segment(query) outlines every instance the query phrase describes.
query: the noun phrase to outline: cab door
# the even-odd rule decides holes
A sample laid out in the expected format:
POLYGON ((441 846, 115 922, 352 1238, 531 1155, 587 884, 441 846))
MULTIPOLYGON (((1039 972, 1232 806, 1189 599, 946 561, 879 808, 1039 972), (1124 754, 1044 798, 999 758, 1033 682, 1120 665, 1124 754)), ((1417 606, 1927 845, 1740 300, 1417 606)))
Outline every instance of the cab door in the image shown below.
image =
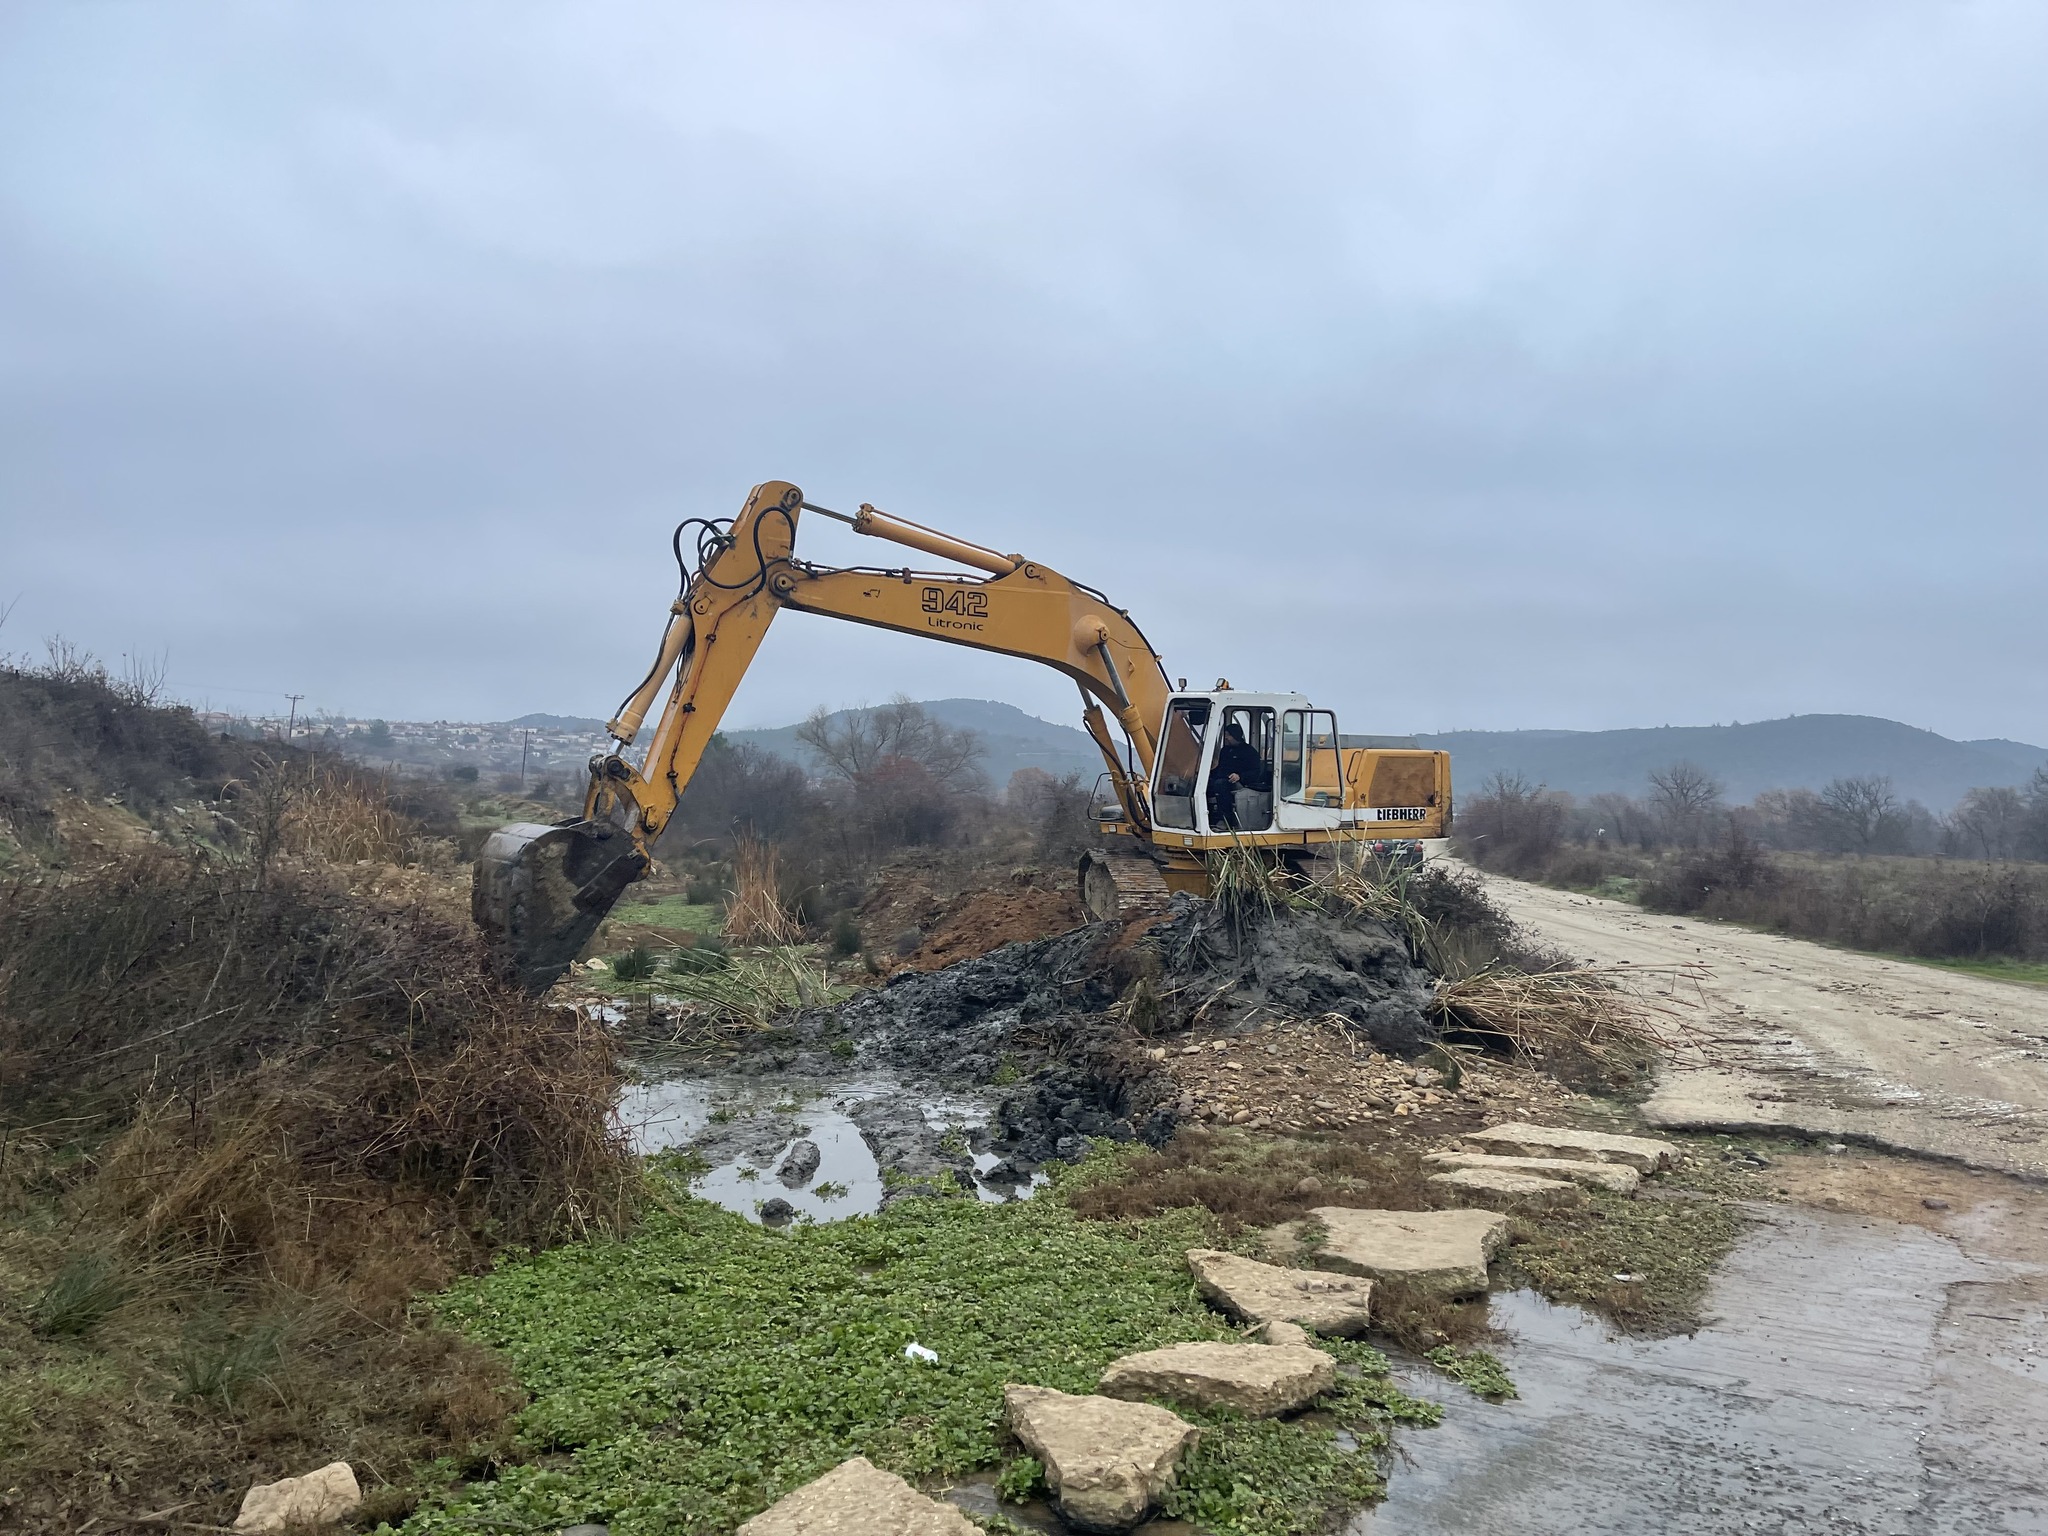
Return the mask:
POLYGON ((1278 824, 1282 830, 1308 831, 1337 829, 1346 823, 1343 755, 1333 711, 1292 708, 1281 713, 1275 799, 1278 824))

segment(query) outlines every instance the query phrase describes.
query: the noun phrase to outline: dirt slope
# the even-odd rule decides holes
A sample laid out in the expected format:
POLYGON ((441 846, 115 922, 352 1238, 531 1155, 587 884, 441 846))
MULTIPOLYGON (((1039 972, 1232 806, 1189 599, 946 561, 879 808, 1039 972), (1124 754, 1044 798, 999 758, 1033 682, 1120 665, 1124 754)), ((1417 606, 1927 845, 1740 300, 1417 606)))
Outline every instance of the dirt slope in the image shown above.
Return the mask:
POLYGON ((2048 1180, 2048 989, 1972 977, 1702 921, 1649 914, 1631 906, 1487 875, 1488 889, 1519 923, 1578 960, 1644 966, 1700 963, 1711 973, 1702 988, 1678 987, 1699 1040, 1664 1078, 1646 1109, 1648 1119, 1672 1128, 1794 1129, 1955 1159, 1967 1164, 2048 1180))

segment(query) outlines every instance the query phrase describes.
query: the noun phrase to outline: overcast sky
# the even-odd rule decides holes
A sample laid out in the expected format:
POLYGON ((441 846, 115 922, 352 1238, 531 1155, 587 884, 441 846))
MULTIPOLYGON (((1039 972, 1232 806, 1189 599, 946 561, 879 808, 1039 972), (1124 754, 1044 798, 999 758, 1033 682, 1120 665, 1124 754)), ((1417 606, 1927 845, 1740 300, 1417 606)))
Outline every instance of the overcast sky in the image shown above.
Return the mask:
MULTIPOLYGON (((229 4, 8 0, 0 6, 0 604, 19 595, 0 650, 35 651, 56 632, 105 654, 167 653, 173 687, 194 701, 418 718, 608 713, 643 673, 675 586, 667 534, 683 515, 730 515, 757 480, 788 477, 826 506, 874 504, 1046 562, 1128 605, 1176 673, 1307 692, 1358 731, 1705 723, 1821 711, 1878 713, 1962 737, 2048 734, 2048 5, 1987 3, 1062 4, 229 4)), ((1026 663, 786 614, 728 722, 782 724, 820 703, 969 694, 1071 719, 1072 685, 1026 663)), ((884 548, 811 521, 806 553, 852 564, 884 548)))

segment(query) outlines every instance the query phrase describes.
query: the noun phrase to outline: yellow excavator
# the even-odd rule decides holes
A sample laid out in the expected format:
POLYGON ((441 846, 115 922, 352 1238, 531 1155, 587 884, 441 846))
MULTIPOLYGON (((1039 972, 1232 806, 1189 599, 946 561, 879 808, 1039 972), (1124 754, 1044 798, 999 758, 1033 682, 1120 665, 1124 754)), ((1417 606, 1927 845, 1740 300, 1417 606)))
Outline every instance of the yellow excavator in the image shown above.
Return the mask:
POLYGON ((652 667, 606 727, 616 746, 592 759, 583 815, 558 825, 508 825, 489 838, 477 862, 472 907, 494 974, 537 993, 572 965, 623 891, 650 868, 650 848, 667 824, 777 612, 787 608, 1039 661, 1072 677, 1082 694, 1082 721, 1107 764, 1097 791, 1096 829, 1103 842, 1080 859, 1079 897, 1098 920, 1163 908, 1172 891, 1208 894, 1210 851, 1251 848, 1270 861, 1307 872, 1346 846, 1379 845, 1399 856, 1447 834, 1451 813, 1449 756, 1398 741, 1340 736, 1335 715, 1299 695, 1234 690, 1226 679, 1199 691, 1171 678, 1135 623, 1103 594, 1022 555, 1004 555, 864 505, 852 516, 808 503, 797 486, 776 480, 755 487, 735 520, 688 519, 671 541, 683 581, 652 667), (796 557, 798 521, 807 512, 978 574, 877 567, 830 568, 796 557), (665 685, 668 696, 638 768, 624 757, 665 685))

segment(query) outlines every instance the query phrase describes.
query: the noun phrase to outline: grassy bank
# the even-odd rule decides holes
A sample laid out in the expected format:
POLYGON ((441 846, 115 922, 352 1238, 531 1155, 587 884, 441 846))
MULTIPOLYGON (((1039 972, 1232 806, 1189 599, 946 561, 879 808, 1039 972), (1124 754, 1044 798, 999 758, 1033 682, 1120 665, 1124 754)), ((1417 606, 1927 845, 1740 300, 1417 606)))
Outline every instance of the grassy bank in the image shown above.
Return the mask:
POLYGON ((1914 956, 1905 956, 1916 963, 1989 979, 2036 986, 2048 986, 2048 961, 2030 962, 1995 959, 1932 959, 1914 956))

